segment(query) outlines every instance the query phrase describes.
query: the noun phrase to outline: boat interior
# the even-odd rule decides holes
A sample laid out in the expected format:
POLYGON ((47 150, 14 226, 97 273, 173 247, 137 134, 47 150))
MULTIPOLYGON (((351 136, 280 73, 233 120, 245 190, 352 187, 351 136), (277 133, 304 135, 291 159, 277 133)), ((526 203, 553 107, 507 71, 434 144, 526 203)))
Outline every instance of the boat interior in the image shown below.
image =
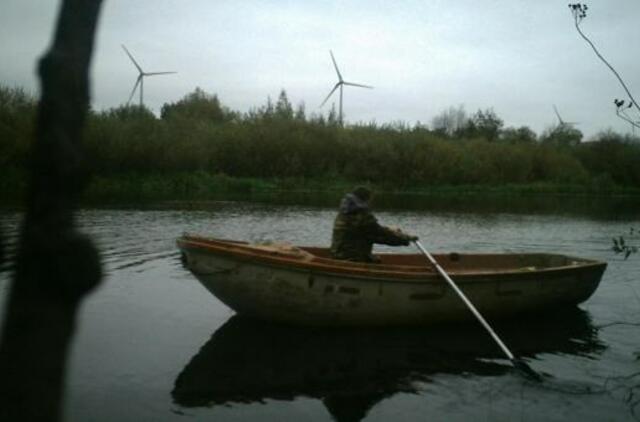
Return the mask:
MULTIPOLYGON (((251 244, 247 242, 209 238, 185 235, 182 239, 187 242, 197 243, 199 247, 218 251, 223 250, 228 253, 256 257, 268 257, 291 262, 306 262, 325 266, 382 271, 417 273, 432 272, 436 271, 424 255, 417 253, 411 254, 401 253, 380 253, 375 255, 382 261, 376 264, 338 260, 331 258, 329 247, 318 247, 294 246, 287 243, 269 243, 251 244)), ((465 273, 526 272, 599 264, 602 264, 598 261, 556 254, 540 253, 453 253, 434 253, 433 257, 445 270, 460 274, 465 273)))
MULTIPOLYGON (((469 270, 476 272, 484 270, 493 272, 514 270, 523 271, 530 271, 561 267, 574 266, 589 262, 583 259, 554 254, 536 253, 493 254, 487 253, 479 254, 450 252, 452 253, 434 253, 433 257, 443 268, 458 272, 469 270)), ((430 264, 425 256, 419 253, 411 254, 380 253, 375 255, 381 260, 379 265, 398 266, 423 267, 430 264)), ((329 248, 313 247, 301 247, 301 249, 321 258, 331 259, 329 248)))

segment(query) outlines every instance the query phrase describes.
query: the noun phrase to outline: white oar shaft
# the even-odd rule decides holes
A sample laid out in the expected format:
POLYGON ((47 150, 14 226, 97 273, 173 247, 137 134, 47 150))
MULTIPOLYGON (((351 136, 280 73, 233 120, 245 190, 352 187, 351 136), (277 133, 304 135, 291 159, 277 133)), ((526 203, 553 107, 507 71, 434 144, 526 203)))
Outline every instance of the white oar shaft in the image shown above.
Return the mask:
POLYGON ((435 267, 469 309, 483 326, 489 333, 505 354, 510 360, 514 361, 514 356, 479 312, 472 303, 458 287, 444 270, 427 250, 423 247, 419 241, 415 241, 416 245, 435 267))

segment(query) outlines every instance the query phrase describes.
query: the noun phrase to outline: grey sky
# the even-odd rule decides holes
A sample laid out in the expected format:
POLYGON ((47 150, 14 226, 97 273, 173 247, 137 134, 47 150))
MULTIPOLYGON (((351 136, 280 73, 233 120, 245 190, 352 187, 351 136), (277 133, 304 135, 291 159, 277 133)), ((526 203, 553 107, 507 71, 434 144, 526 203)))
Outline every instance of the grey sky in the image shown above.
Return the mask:
MULTIPOLYGON (((575 31, 566 0, 498 1, 479 0, 385 1, 172 0, 104 0, 93 67, 93 104, 98 110, 125 103, 138 73, 119 46, 125 44, 145 71, 179 71, 176 75, 157 76, 145 79, 145 103, 157 113, 164 102, 176 101, 197 87, 218 95, 224 104, 241 112, 264 104, 268 96, 275 98, 283 87, 294 104, 305 102, 308 113, 329 111, 331 100, 320 110, 318 106, 337 81, 328 50, 332 49, 345 80, 373 85, 376 89, 345 88, 345 119, 350 122, 431 121, 434 115, 451 106, 464 105, 469 114, 480 108, 492 107, 508 126, 528 125, 538 133, 555 122, 552 104, 556 104, 564 120, 580 122, 579 128, 588 136, 610 127, 626 133, 631 129, 614 115, 613 98, 627 98, 614 78, 575 31)), ((49 43, 59 2, 50 0, 3 0, 0 9, 0 83, 36 90, 35 61, 49 43)), ((640 37, 640 4, 637 0, 589 1, 589 14, 582 27, 626 80, 632 91, 640 97, 640 60, 634 45, 640 37)))

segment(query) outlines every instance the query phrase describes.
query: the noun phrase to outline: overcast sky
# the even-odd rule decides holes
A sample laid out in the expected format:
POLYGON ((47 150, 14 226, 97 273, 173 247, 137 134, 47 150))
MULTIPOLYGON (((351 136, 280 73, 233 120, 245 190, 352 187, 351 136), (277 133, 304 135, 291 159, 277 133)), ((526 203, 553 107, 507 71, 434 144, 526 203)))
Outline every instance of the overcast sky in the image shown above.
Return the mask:
MULTIPOLYGON (((104 0, 92 70, 93 108, 102 109, 120 105, 127 101, 138 72, 120 47, 125 44, 145 71, 178 71, 174 74, 145 78, 145 104, 157 113, 164 102, 175 102, 197 87, 216 94, 227 107, 242 111, 265 104, 267 97, 276 98, 283 87, 294 105, 304 102, 308 113, 329 111, 331 100, 321 109, 317 108, 338 80, 328 51, 332 49, 345 80, 375 86, 373 90, 345 87, 344 116, 348 122, 386 122, 397 121, 430 123, 434 115, 451 106, 463 105, 469 113, 492 107, 508 126, 528 125, 538 133, 557 121, 551 105, 556 104, 564 120, 579 122, 578 127, 588 136, 610 127, 627 134, 631 129, 614 115, 613 98, 626 98, 617 81, 576 32, 566 1, 550 0, 526 1, 452 0, 393 1, 363 0, 346 1, 220 0, 104 0)), ((35 62, 50 42, 59 2, 52 0, 2 0, 0 7, 0 83, 11 86, 22 86, 37 94, 35 62)), ((640 55, 636 49, 640 34, 640 0, 596 0, 588 2, 589 10, 582 27, 627 82, 632 92, 640 97, 640 55)))

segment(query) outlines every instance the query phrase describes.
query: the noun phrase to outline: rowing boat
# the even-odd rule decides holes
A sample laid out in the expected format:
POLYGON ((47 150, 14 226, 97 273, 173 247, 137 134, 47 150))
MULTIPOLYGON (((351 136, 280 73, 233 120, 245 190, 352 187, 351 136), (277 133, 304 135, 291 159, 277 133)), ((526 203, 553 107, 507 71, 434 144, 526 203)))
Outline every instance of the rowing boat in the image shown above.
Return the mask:
MULTIPOLYGON (((257 244, 185 234, 177 240, 184 264, 211 293, 239 314, 274 321, 298 325, 329 326, 370 326, 431 324, 472 319, 470 312, 422 254, 379 253, 380 263, 359 263, 332 259, 327 247, 299 247, 286 244, 257 244)), ((522 313, 543 312, 551 308, 574 306, 587 300, 597 288, 607 264, 603 261, 549 253, 447 253, 433 256, 484 316, 495 318, 522 313)))

